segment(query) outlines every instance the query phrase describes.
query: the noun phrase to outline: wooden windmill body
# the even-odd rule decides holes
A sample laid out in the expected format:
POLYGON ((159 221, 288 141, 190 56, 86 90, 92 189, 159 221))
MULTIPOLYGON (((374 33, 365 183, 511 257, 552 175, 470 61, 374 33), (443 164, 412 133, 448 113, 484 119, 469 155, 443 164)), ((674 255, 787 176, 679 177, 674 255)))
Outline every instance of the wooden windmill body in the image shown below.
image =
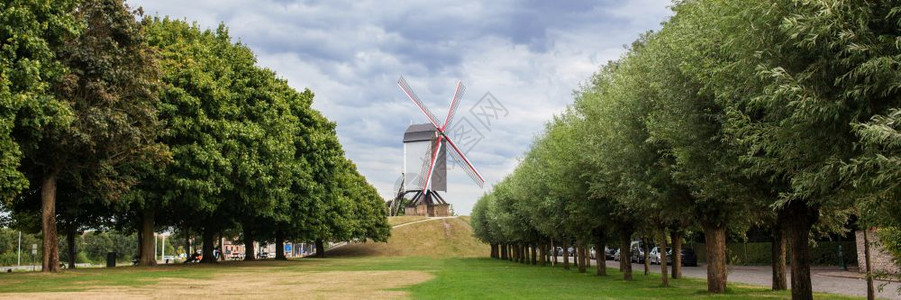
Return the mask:
POLYGON ((447 216, 451 214, 449 205, 439 193, 447 191, 447 166, 446 157, 448 153, 455 161, 481 188, 485 181, 465 155, 446 133, 446 129, 451 127, 453 117, 462 97, 464 89, 462 83, 458 83, 447 116, 441 124, 430 111, 414 93, 402 76, 398 81, 398 85, 407 96, 428 119, 429 123, 410 125, 404 134, 404 169, 397 195, 391 203, 389 210, 390 215, 399 215, 402 209, 405 215, 417 215, 433 217, 447 216))

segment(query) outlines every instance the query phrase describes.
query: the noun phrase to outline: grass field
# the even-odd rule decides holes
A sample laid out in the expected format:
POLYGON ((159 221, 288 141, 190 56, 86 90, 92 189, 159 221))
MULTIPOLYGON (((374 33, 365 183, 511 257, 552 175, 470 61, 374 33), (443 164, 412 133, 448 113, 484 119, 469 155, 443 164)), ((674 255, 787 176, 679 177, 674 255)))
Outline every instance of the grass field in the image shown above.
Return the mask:
MULTIPOLYGON (((328 259, 308 258, 286 261, 227 262, 211 265, 166 265, 152 268, 129 267, 68 270, 58 274, 24 273, 0 273, 0 299, 193 299, 206 298, 229 299, 391 299, 402 298, 425 299, 684 299, 711 298, 746 299, 790 299, 788 291, 774 292, 763 286, 730 285, 726 294, 709 295, 704 280, 690 279, 671 280, 671 287, 661 287, 659 275, 645 276, 636 271, 635 281, 625 282, 617 270, 609 269, 610 276, 602 277, 565 270, 559 267, 540 267, 484 258, 489 252, 489 247, 474 240, 467 219, 455 218, 416 223, 394 228, 389 243, 372 243, 352 244, 330 251, 328 259)), ((392 224, 404 224, 422 220, 422 217, 404 217, 392 220, 392 224)), ((817 294, 816 299, 855 299, 836 295, 817 294)))
POLYGON ((392 234, 387 243, 359 243, 347 245, 329 252, 333 256, 418 256, 441 257, 482 257, 490 252, 490 246, 479 241, 472 237, 472 229, 468 222, 460 218, 432 220, 428 222, 411 223, 422 219, 424 217, 393 217, 388 220, 394 221, 398 218, 409 218, 397 224, 409 224, 392 229, 392 234))
MULTIPOLYGON (((462 299, 650 299, 658 298, 679 299, 713 298, 756 299, 789 298, 788 292, 773 292, 764 287, 730 285, 728 293, 721 295, 706 294, 704 281, 695 279, 674 280, 669 288, 660 287, 658 275, 637 275, 633 282, 622 281, 617 270, 610 269, 610 276, 602 277, 549 267, 539 267, 483 258, 379 257, 342 257, 340 258, 306 259, 287 261, 231 262, 213 266, 197 265, 173 265, 151 268, 84 269, 55 274, 0 274, 0 298, 58 299, 107 298, 113 299, 219 297, 260 299, 273 297, 306 298, 354 299, 367 298, 462 299)), ((817 299, 850 299, 854 298, 820 294, 817 299)))

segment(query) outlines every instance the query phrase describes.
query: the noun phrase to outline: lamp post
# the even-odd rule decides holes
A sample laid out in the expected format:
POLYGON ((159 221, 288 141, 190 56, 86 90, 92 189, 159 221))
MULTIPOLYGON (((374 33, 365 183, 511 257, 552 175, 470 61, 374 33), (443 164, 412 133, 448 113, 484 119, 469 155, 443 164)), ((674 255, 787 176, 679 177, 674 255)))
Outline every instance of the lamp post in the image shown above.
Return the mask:
POLYGON ((19 231, 18 242, 18 250, 17 255, 18 253, 17 260, 17 266, 20 266, 21 264, 21 235, 22 237, 21 231, 19 231))
POLYGON ((34 272, 36 268, 35 263, 35 259, 37 252, 37 244, 32 244, 32 268, 34 272))
POLYGON ((838 245, 838 253, 839 265, 841 269, 841 270, 846 271, 848 270, 846 263, 845 264, 843 249, 842 244, 838 245))
POLYGON ((168 263, 169 262, 165 260, 165 235, 162 235, 161 233, 160 237, 162 241, 161 254, 161 259, 164 263, 168 263))

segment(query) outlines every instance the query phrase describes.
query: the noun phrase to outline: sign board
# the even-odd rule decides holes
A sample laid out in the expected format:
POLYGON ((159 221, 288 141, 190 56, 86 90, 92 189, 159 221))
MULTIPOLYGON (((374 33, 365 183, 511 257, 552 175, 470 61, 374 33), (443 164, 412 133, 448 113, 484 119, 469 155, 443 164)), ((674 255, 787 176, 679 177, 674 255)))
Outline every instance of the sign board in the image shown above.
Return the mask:
POLYGON ((37 244, 32 244, 32 255, 36 255, 37 253, 37 244))
POLYGON ((284 246, 285 250, 285 253, 292 253, 292 245, 290 244, 285 244, 284 246))

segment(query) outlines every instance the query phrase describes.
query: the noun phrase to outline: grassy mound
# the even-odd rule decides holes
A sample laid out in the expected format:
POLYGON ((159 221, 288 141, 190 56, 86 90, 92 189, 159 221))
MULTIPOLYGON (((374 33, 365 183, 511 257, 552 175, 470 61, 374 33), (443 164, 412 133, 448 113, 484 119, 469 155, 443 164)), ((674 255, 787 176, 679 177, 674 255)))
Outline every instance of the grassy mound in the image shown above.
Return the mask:
POLYGON ((472 228, 465 219, 458 218, 432 219, 427 221, 419 216, 415 220, 410 217, 397 217, 402 219, 394 220, 393 216, 389 221, 396 226, 392 231, 390 239, 387 243, 356 243, 348 245, 329 251, 327 256, 415 256, 438 257, 487 257, 490 253, 490 246, 479 241, 472 235, 472 228))

